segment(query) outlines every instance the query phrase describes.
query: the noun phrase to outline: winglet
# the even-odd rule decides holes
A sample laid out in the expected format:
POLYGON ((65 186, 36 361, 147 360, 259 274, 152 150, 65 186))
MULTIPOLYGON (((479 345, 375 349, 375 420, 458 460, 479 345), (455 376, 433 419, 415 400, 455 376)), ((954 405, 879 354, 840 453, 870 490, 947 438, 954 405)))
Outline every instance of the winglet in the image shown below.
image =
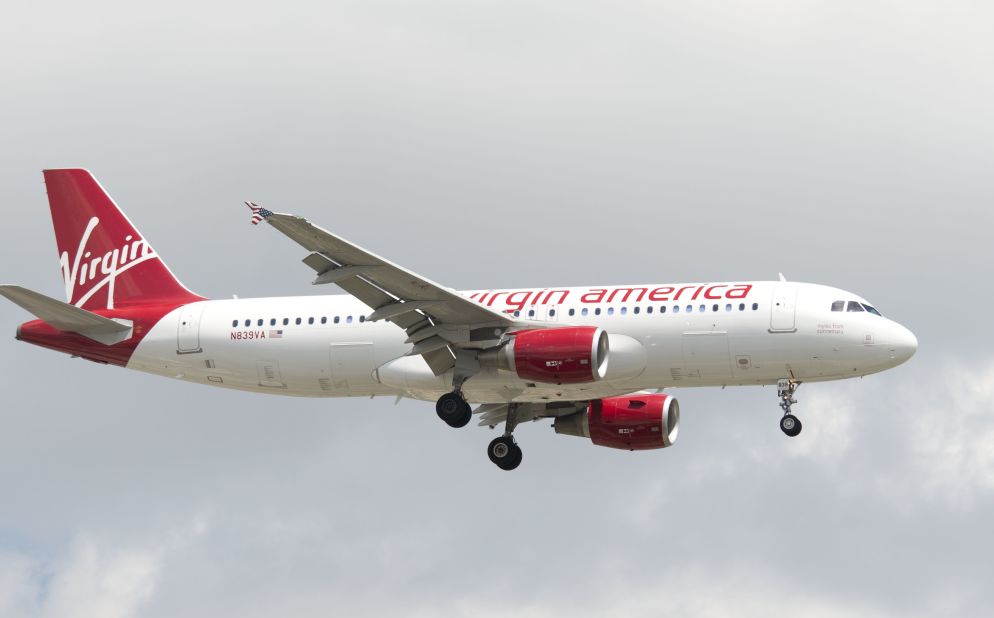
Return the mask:
POLYGON ((253 202, 246 201, 245 204, 252 212, 251 223, 255 225, 275 214, 272 212, 259 206, 253 202))

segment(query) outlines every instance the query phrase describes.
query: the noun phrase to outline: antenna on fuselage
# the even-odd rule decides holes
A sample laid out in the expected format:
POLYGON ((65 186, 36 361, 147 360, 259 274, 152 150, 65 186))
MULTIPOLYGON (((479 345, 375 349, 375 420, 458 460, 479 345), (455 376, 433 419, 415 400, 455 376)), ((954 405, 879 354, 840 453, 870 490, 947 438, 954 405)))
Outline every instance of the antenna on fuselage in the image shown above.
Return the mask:
POLYGON ((778 273, 779 279, 779 281, 784 282, 786 282, 787 281, 782 272, 780 273, 778 273))

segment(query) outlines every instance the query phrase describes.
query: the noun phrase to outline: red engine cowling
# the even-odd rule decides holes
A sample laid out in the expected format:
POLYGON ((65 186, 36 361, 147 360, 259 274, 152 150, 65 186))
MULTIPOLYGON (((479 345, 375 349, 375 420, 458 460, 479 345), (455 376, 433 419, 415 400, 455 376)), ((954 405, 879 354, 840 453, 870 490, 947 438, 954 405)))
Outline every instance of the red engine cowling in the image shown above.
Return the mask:
POLYGON ((544 383, 563 384, 588 383, 602 379, 606 375, 608 355, 608 334, 598 327, 583 326, 544 329, 517 332, 512 343, 505 347, 506 362, 521 379, 544 383))
POLYGON ((587 437, 596 445, 627 450, 640 450, 664 448, 672 445, 677 438, 680 412, 676 398, 665 394, 635 394, 591 401, 586 410, 567 416, 557 417, 554 423, 555 433, 587 437))

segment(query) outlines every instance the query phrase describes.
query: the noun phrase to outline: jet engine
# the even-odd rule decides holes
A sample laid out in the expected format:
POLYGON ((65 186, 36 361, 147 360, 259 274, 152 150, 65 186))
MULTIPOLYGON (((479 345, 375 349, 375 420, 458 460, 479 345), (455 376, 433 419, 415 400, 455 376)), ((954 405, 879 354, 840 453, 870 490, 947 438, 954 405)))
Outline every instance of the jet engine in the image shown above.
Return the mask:
POLYGON ((482 352, 479 356, 480 366, 513 371, 519 379, 548 384, 581 384, 604 380, 619 380, 637 377, 644 372, 646 365, 646 350, 638 340, 624 335, 608 334, 601 328, 590 326, 577 326, 517 331, 509 343, 499 348, 482 352))
POLYGON ((536 382, 556 384, 572 384, 593 382, 604 378, 607 374, 609 338, 604 329, 588 326, 518 331, 510 342, 500 349, 480 354, 481 365, 514 371, 519 378, 536 382))
POLYGON ((628 450, 642 450, 664 448, 672 445, 677 438, 680 413, 677 398, 664 394, 637 394, 594 400, 588 404, 587 409, 570 415, 557 417, 553 423, 556 433, 590 438, 595 445, 628 450))

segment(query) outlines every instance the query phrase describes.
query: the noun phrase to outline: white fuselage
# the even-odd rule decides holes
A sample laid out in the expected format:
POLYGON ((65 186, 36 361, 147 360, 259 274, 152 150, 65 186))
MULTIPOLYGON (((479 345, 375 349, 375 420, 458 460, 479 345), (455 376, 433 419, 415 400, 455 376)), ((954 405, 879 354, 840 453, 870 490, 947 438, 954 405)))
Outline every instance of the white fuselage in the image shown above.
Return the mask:
MULTIPOLYGON (((645 350, 645 369, 636 376, 577 385, 558 385, 526 382, 509 371, 486 369, 468 380, 461 389, 469 402, 578 400, 612 396, 650 388, 770 384, 784 377, 807 382, 862 376, 892 367, 910 358, 917 343, 911 333, 898 323, 867 311, 832 311, 833 301, 866 301, 851 293, 827 286, 788 282, 751 282, 716 286, 714 293, 692 297, 692 292, 713 284, 591 288, 470 292, 464 295, 501 311, 519 311, 519 320, 562 325, 590 325, 637 340, 645 350), (721 292, 737 285, 750 290, 745 298, 725 298, 721 292), (590 302, 591 290, 625 290, 624 294, 605 295, 601 302, 590 302), (687 290, 682 299, 671 293, 653 296, 650 290, 687 290)), ((257 392, 318 397, 394 395, 433 400, 452 389, 452 373, 434 376, 420 356, 407 357, 404 376, 385 379, 377 369, 405 355, 411 348, 404 331, 390 322, 367 322, 371 309, 350 296, 312 296, 204 301, 186 305, 166 315, 142 340, 127 367, 194 382, 257 392)))

